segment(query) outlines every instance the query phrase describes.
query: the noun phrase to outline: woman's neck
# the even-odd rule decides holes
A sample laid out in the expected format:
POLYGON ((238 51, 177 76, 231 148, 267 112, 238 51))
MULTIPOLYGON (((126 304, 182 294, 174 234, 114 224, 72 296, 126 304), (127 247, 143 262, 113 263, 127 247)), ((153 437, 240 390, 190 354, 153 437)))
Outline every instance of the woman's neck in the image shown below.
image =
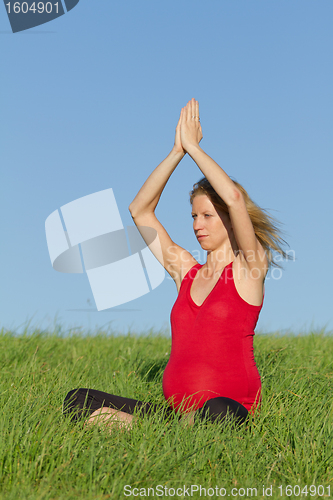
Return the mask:
POLYGON ((227 265, 231 262, 233 262, 237 254, 232 248, 227 249, 223 250, 222 249, 214 251, 207 253, 207 260, 202 269, 207 277, 209 277, 221 272, 224 268, 227 265))

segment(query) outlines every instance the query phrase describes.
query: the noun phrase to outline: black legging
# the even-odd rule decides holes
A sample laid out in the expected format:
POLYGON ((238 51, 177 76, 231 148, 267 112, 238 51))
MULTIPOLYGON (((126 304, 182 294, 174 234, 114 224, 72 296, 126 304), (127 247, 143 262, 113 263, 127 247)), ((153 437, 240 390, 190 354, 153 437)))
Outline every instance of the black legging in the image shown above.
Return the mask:
MULTIPOLYGON (((103 407, 109 407, 132 415, 135 411, 141 415, 149 415, 159 412, 164 419, 168 419, 173 413, 172 408, 146 402, 142 402, 137 400, 109 394, 98 390, 81 388, 70 391, 66 396, 63 407, 64 414, 69 414, 72 421, 76 422, 81 419, 89 417, 93 412, 103 407)), ((231 417, 239 424, 243 423, 246 419, 248 415, 247 409, 239 403, 229 398, 221 397, 217 397, 206 401, 202 408, 195 413, 195 421, 207 419, 211 421, 222 421, 227 415, 231 417)))

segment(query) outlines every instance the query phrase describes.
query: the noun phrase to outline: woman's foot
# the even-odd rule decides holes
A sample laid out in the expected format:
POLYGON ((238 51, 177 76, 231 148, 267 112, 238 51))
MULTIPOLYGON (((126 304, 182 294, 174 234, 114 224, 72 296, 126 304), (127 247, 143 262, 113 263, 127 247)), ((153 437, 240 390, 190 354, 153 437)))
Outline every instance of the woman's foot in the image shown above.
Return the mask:
POLYGON ((194 423, 194 417, 195 411, 189 411, 191 412, 184 413, 181 418, 181 423, 183 426, 188 425, 193 425, 194 423))
POLYGON ((98 425, 105 425, 110 428, 112 427, 131 429, 132 425, 133 415, 131 415, 121 411, 112 409, 108 407, 103 407, 93 412, 87 420, 86 419, 85 425, 97 424, 98 425))

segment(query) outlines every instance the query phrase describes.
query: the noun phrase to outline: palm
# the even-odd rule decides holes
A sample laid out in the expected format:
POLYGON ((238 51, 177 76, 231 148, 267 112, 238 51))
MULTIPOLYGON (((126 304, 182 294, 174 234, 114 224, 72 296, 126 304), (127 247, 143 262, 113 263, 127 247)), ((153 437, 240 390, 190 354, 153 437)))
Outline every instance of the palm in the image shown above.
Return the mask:
POLYGON ((181 116, 180 137, 182 145, 185 150, 192 145, 198 145, 202 138, 203 138, 201 125, 199 119, 199 103, 193 99, 185 106, 182 111, 181 116))
POLYGON ((181 118, 180 116, 176 129, 175 139, 174 148, 176 152, 180 152, 185 154, 184 148, 183 148, 181 140, 181 135, 180 126, 181 118))

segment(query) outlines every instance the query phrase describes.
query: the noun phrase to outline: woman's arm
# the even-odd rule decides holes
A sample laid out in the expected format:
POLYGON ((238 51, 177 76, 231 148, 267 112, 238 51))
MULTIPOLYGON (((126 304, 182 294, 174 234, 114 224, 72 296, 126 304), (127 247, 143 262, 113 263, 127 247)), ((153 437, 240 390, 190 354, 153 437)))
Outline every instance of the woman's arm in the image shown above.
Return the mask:
POLYGON ((174 280, 179 290, 182 278, 186 273, 188 269, 197 263, 190 253, 178 245, 174 243, 165 229, 156 217, 154 212, 164 188, 172 173, 186 153, 182 146, 180 138, 180 116, 176 129, 175 141, 173 149, 165 159, 159 164, 148 178, 130 205, 129 208, 132 218, 143 238, 154 255, 174 280), (152 241, 151 234, 151 229, 155 230, 158 237, 152 241))
POLYGON ((201 128, 199 120, 199 103, 192 99, 182 111, 181 120, 181 139, 183 147, 196 163, 204 175, 218 194, 224 201, 228 207, 234 202, 239 192, 234 183, 218 164, 212 158, 207 155, 199 145, 198 137, 198 133, 201 128))
POLYGON ((130 212, 133 218, 139 214, 150 212, 154 212, 164 188, 171 175, 179 163, 186 153, 182 146, 180 138, 180 117, 176 128, 175 141, 173 148, 169 154, 155 169, 145 182, 140 190, 132 202, 129 207, 130 212))
POLYGON ((154 212, 164 188, 171 175, 185 154, 172 150, 169 154, 155 169, 145 182, 134 199, 129 206, 132 217, 147 212, 154 212))
POLYGON ((199 106, 198 102, 192 99, 183 110, 181 122, 181 141, 184 149, 196 163, 213 188, 228 206, 229 214, 237 244, 247 264, 250 269, 254 268, 259 269, 261 275, 264 277, 268 267, 264 252, 255 234, 251 220, 248 214, 244 199, 242 194, 230 178, 218 164, 202 150, 197 139, 198 134, 201 129, 199 118, 199 106))

